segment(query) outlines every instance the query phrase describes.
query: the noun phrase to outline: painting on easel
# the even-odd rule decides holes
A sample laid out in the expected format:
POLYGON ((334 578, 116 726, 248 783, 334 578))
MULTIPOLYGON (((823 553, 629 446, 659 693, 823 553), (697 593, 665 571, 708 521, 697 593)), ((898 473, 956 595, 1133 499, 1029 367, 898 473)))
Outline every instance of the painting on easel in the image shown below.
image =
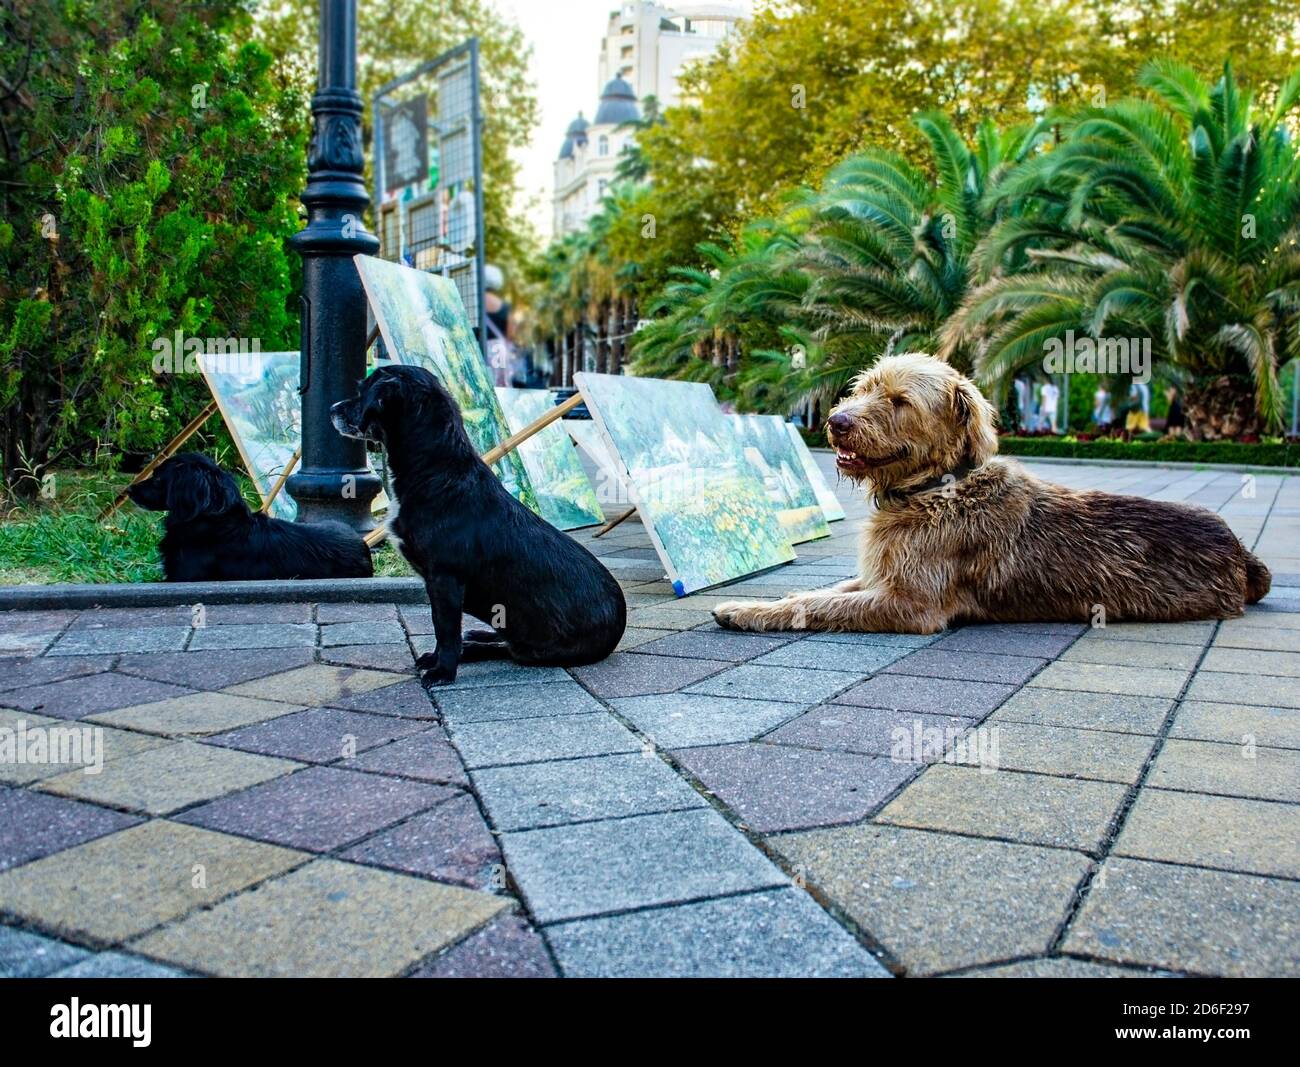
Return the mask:
POLYGON ((796 453, 802 463, 804 470, 821 506, 827 522, 843 520, 846 516, 846 512, 828 482, 797 427, 788 421, 785 425, 796 453))
MULTIPOLYGON (((457 403, 472 443, 481 456, 505 441, 511 434, 483 357, 456 288, 448 278, 360 254, 354 257, 366 294, 390 357, 399 363, 423 367, 436 375, 457 403)), ((539 499, 518 448, 499 459, 492 468, 510 494, 540 515, 539 499)))
POLYGON ((776 415, 732 414, 732 419, 746 456, 762 480, 784 529, 793 545, 829 536, 827 520, 782 418, 776 415))
MULTIPOLYGON (((301 356, 296 352, 242 353, 237 361, 224 360, 221 356, 198 355, 200 368, 239 453, 244 466, 264 503, 287 465, 293 458, 301 442, 301 399, 298 394, 301 356)), ((297 516, 297 506, 287 491, 280 491, 272 501, 270 514, 276 518, 291 521, 297 516)))
POLYGON ((679 597, 792 560, 794 552, 764 488, 745 457, 731 421, 722 414, 708 385, 619 375, 578 373, 573 377, 600 434, 634 497, 634 503, 679 597))
MULTIPOLYGON (((237 361, 200 353, 199 366, 238 451, 244 467, 265 504, 288 464, 292 462, 301 444, 300 353, 290 352, 241 353, 237 361)), ((293 522, 297 514, 297 504, 284 487, 272 498, 269 513, 273 517, 293 522)), ((372 512, 386 511, 389 501, 381 489, 372 503, 372 512)))
MULTIPOLYGON (((525 440, 517 447, 537 495, 541 516, 558 529, 569 530, 603 523, 605 518, 569 435, 558 420, 525 440)), ((496 392, 511 433, 519 433, 555 406, 550 390, 497 387, 496 392)))

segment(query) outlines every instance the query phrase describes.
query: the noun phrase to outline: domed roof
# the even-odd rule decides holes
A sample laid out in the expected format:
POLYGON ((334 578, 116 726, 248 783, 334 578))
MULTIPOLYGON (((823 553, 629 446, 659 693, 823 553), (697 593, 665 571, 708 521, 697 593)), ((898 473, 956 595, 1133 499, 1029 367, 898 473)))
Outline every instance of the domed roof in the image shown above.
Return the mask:
POLYGON ((635 93, 630 84, 620 77, 615 77, 605 87, 600 98, 600 103, 594 121, 594 125, 615 125, 639 120, 640 114, 635 93))
POLYGON ((568 159, 573 157, 575 145, 585 144, 587 140, 586 133, 589 125, 580 111, 575 119, 571 122, 566 130, 566 135, 559 154, 559 159, 568 159))

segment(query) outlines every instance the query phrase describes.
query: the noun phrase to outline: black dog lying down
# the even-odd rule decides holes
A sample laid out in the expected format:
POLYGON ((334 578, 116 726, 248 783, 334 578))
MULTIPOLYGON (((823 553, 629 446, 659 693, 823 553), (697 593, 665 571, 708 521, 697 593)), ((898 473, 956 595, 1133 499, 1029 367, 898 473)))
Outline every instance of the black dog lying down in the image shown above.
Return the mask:
POLYGON ((242 498, 235 479, 202 453, 184 453, 165 460, 149 479, 131 486, 128 494, 136 504, 148 510, 167 511, 160 548, 167 582, 198 581, 372 577, 373 564, 369 550, 361 537, 341 522, 291 523, 252 512, 242 498))
POLYGON ((577 666, 601 660, 613 652, 624 632, 627 611, 620 586, 594 556, 515 500, 478 456, 465 431, 457 405, 434 375, 422 368, 397 365, 380 368, 362 383, 358 397, 333 405, 331 418, 342 435, 382 443, 387 450, 397 511, 388 528, 402 554, 425 581, 437 640, 436 650, 417 659, 426 687, 453 682, 460 660, 510 657, 525 665, 577 666), (489 624, 493 629, 460 635, 462 612, 489 624))

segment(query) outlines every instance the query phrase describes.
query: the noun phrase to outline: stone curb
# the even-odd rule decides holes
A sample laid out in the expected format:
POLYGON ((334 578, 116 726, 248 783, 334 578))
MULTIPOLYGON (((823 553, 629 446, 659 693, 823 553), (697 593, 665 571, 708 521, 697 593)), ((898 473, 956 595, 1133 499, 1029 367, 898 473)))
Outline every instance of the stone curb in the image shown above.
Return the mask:
MULTIPOLYGON (((350 579, 184 583, 81 584, 0 586, 0 611, 75 610, 94 608, 147 608, 197 604, 348 603, 427 604, 424 582, 414 576, 350 579)), ((1300 573, 1273 572, 1273 588, 1300 588, 1300 573)), ((1274 607, 1266 601, 1259 606, 1276 610, 1297 610, 1292 605, 1274 607)), ((1285 599, 1275 595, 1267 600, 1285 599)))
POLYGON ((414 577, 383 577, 316 580, 161 583, 32 585, 0 587, 0 610, 58 610, 62 609, 163 607, 200 603, 204 604, 309 602, 322 603, 356 602, 369 603, 425 604, 426 596, 423 581, 414 577))

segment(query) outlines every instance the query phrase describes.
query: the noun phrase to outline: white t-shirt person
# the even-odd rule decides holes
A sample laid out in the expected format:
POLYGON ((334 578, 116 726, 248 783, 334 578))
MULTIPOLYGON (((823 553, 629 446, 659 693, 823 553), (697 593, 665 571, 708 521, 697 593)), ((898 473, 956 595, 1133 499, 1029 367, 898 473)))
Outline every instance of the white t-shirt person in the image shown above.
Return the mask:
POLYGON ((1051 380, 1042 385, 1040 393, 1040 425, 1047 424, 1053 433, 1057 432, 1059 394, 1059 389, 1051 380))

